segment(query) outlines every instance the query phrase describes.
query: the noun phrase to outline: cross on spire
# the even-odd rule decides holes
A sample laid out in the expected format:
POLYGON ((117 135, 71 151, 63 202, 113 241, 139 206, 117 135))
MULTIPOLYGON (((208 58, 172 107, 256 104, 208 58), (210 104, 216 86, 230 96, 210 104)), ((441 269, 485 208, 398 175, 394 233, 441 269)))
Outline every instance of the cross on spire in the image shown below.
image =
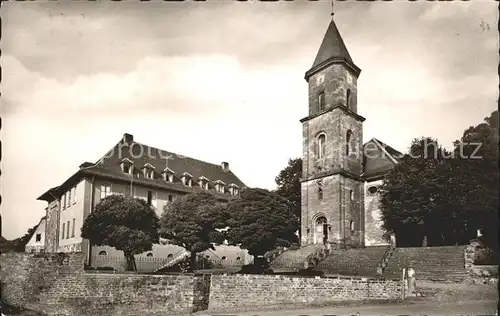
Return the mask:
POLYGON ((332 20, 333 22, 334 10, 334 1, 336 0, 331 0, 331 5, 332 7, 331 12, 330 16, 331 15, 332 20))

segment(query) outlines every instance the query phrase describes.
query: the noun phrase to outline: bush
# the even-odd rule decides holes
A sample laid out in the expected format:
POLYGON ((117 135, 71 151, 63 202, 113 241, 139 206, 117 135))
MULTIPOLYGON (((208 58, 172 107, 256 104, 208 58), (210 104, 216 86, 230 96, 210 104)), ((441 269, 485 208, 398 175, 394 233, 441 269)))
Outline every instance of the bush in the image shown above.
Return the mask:
POLYGON ((239 274, 274 274, 273 270, 270 268, 269 263, 265 260, 258 260, 259 263, 250 264, 242 266, 240 271, 236 272, 239 274))
POLYGON ((474 264, 477 265, 496 265, 500 264, 500 259, 498 251, 493 250, 488 248, 478 248, 476 250, 474 264))

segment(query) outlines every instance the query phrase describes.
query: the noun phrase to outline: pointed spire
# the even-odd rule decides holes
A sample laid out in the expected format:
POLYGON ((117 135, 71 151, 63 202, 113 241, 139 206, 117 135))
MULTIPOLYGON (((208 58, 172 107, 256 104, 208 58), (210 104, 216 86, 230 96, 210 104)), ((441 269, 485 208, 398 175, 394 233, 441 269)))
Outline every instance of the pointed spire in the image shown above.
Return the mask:
POLYGON ((333 63, 343 62, 345 63, 356 72, 359 73, 360 69, 355 65, 347 49, 335 23, 333 19, 333 9, 332 11, 332 19, 329 25, 313 64, 310 70, 306 72, 306 81, 310 75, 323 68, 328 64, 333 63))
POLYGON ((331 58, 343 58, 352 63, 353 62, 349 53, 339 32, 335 23, 332 19, 323 40, 314 62, 312 68, 331 58))

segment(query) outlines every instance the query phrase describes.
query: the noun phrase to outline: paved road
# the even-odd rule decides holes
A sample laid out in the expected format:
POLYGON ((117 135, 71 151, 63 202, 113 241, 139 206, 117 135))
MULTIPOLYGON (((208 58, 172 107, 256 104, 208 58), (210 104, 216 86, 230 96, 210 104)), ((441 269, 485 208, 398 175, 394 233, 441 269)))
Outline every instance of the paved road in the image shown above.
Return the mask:
POLYGON ((410 315, 445 316, 472 315, 470 316, 487 315, 495 315, 497 302, 489 300, 487 301, 475 301, 459 302, 443 304, 434 304, 430 302, 425 302, 410 304, 374 305, 369 306, 347 307, 332 307, 316 309, 284 310, 275 311, 257 312, 225 313, 212 313, 207 315, 216 316, 257 316, 325 316, 350 316, 354 315, 358 316, 380 316, 378 315, 391 316, 410 315))

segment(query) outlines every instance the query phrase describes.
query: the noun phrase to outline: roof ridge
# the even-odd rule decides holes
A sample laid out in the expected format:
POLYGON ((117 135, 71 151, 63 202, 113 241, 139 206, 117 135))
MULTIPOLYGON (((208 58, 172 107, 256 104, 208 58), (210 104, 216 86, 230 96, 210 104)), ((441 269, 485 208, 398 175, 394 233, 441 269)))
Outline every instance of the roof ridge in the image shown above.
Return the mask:
POLYGON ((186 158, 200 162, 207 163, 205 164, 210 164, 214 166, 220 167, 220 165, 215 163, 210 162, 196 158, 176 153, 171 151, 165 150, 155 147, 138 142, 134 141, 133 143, 139 144, 139 145, 148 147, 155 150, 159 151, 168 152, 166 153, 177 155, 175 156, 186 158))

